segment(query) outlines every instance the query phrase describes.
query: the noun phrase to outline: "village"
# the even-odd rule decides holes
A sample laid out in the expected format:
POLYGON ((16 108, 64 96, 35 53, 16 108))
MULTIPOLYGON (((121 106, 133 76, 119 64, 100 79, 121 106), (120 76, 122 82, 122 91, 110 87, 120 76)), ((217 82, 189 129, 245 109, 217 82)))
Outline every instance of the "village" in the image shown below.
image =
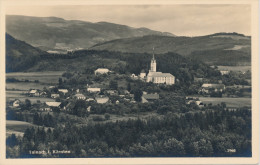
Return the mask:
MULTIPOLYGON (((7 104, 10 109, 18 110, 21 109, 34 110, 34 112, 62 112, 75 114, 79 116, 99 113, 102 112, 112 113, 110 111, 100 110, 98 104, 102 105, 103 110, 106 105, 115 106, 114 109, 131 109, 138 104, 147 104, 152 105, 157 104, 157 106, 152 106, 158 110, 158 103, 167 101, 167 99, 173 99, 177 96, 173 89, 179 81, 172 74, 159 72, 156 69, 156 60, 153 54, 151 61, 149 73, 147 75, 143 69, 139 75, 132 74, 127 76, 116 73, 106 68, 98 68, 91 73, 92 79, 91 84, 75 85, 73 87, 60 78, 58 79, 59 84, 45 87, 42 90, 38 89, 31 89, 21 94, 29 98, 48 98, 53 99, 53 101, 48 101, 42 102, 38 100, 36 104, 32 104, 28 98, 24 103, 18 98, 9 101, 7 104), (84 101, 83 105, 82 105, 80 115, 76 112, 74 113, 77 101, 84 101), (24 108, 25 102, 31 106, 24 108)), ((178 102, 179 106, 177 106, 177 103, 173 103, 172 107, 180 108, 181 107, 186 106, 186 108, 204 109, 208 106, 213 106, 212 102, 207 101, 207 98, 230 98, 236 98, 240 97, 249 98, 251 97, 251 86, 247 85, 237 85, 225 86, 221 80, 214 80, 215 83, 210 83, 211 80, 204 78, 194 78, 193 91, 192 95, 186 95, 180 94, 178 97, 182 100, 178 102)), ((240 107, 228 106, 224 100, 214 105, 225 105, 225 109, 230 109, 235 110, 240 107)), ((229 74, 229 71, 220 71, 222 76, 229 74)), ((69 75, 68 73, 64 73, 64 78, 69 75)), ((140 107, 136 107, 133 109, 137 109, 140 107)), ((169 103, 165 103, 166 106, 169 103)))

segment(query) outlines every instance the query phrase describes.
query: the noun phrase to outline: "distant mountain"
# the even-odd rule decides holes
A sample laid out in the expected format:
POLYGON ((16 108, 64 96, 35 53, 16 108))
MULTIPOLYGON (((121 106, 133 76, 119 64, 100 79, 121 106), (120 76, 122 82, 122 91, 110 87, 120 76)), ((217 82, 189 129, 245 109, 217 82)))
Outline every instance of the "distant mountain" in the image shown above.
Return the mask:
POLYGON ((250 65, 251 59, 251 37, 240 34, 234 33, 219 33, 211 35, 195 37, 182 37, 160 36, 150 36, 136 37, 123 39, 119 39, 98 44, 89 49, 98 50, 103 50, 124 52, 139 53, 153 53, 160 54, 164 53, 171 52, 177 53, 184 56, 188 56, 192 58, 196 58, 204 62, 209 64, 240 65, 250 65), (233 59, 231 61, 222 61, 226 59, 227 60, 233 59))
POLYGON ((6 34, 6 72, 23 71, 31 67, 40 60, 40 55, 44 54, 48 54, 47 53, 28 44, 26 42, 17 40, 10 35, 8 34, 6 34))
POLYGON ((94 23, 76 20, 65 20, 61 18, 53 17, 33 17, 27 16, 8 15, 6 18, 6 32, 18 39, 26 42, 32 45, 32 46, 41 48, 43 50, 56 50, 79 49, 86 49, 96 44, 116 39, 135 37, 149 35, 170 36, 174 36, 174 34, 155 31, 145 28, 133 28, 128 26, 105 22, 94 23))

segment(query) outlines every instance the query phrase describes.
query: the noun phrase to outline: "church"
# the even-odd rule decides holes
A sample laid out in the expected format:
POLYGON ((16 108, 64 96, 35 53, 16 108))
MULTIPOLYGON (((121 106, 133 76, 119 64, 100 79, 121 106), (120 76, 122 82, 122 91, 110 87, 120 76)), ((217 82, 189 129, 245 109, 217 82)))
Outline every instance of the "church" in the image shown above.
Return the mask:
MULTIPOLYGON (((154 53, 153 56, 153 57, 151 61, 151 64, 149 72, 146 77, 146 82, 152 82, 158 84, 164 84, 171 85, 175 84, 175 78, 172 74, 168 73, 157 72, 156 69, 156 61, 154 57, 154 53)), ((143 78, 144 78, 143 72, 141 72, 140 77, 143 78)))

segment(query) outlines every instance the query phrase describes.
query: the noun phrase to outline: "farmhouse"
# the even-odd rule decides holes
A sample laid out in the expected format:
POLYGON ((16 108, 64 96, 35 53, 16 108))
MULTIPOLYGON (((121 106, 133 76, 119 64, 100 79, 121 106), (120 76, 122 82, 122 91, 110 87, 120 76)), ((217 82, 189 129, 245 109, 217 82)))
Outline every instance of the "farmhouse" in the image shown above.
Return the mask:
POLYGON ((87 91, 91 93, 97 93, 101 91, 101 88, 87 88, 87 91))
POLYGON ((96 103, 102 104, 107 103, 109 100, 110 99, 106 96, 100 95, 98 96, 94 99, 98 102, 96 103))
POLYGON ((12 106, 15 107, 19 107, 21 102, 21 101, 17 99, 13 101, 12 106))
POLYGON ((59 94, 51 94, 51 98, 56 98, 60 97, 59 94))
POLYGON ((109 69, 105 68, 97 68, 99 69, 95 70, 95 75, 100 74, 105 74, 109 73, 109 69))
POLYGON ((87 98, 82 94, 79 93, 75 95, 76 99, 81 100, 85 100, 87 98))
POLYGON ((229 71, 225 70, 222 70, 220 71, 221 75, 225 75, 229 74, 229 71))
POLYGON ((145 103, 151 101, 160 99, 159 98, 159 94, 155 93, 154 94, 150 94, 144 93, 142 96, 142 103, 145 103))
POLYGON ((38 96, 36 97, 40 96, 40 95, 39 91, 35 89, 31 89, 29 92, 29 96, 38 96))
POLYGON ((59 108, 61 103, 62 102, 45 102, 45 103, 41 109, 43 111, 52 111, 52 108, 56 108, 55 107, 59 108))
POLYGON ((214 92, 223 92, 225 89, 225 85, 223 84, 203 84, 201 88, 201 92, 207 93, 214 92))
POLYGON ((68 90, 66 89, 58 89, 58 91, 64 93, 64 94, 68 93, 68 90))

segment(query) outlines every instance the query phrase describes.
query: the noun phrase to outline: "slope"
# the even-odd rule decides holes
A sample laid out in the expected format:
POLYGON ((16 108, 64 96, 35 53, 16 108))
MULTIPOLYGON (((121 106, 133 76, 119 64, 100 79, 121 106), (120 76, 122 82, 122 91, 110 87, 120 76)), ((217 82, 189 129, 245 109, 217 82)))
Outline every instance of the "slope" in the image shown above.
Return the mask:
POLYGON ((23 71, 31 67, 35 64, 40 60, 40 55, 44 54, 48 54, 47 53, 43 51, 33 47, 25 42, 17 40, 10 35, 8 34, 6 34, 6 72, 23 71))
POLYGON ((94 23, 76 20, 65 20, 61 18, 53 17, 31 17, 27 16, 7 15, 6 18, 6 31, 13 36, 18 39, 26 42, 32 45, 32 46, 41 48, 43 50, 53 50, 85 49, 99 43, 116 39, 134 37, 148 35, 154 35, 173 36, 172 34, 155 31, 145 28, 133 28, 128 26, 105 22, 100 22, 94 23))

